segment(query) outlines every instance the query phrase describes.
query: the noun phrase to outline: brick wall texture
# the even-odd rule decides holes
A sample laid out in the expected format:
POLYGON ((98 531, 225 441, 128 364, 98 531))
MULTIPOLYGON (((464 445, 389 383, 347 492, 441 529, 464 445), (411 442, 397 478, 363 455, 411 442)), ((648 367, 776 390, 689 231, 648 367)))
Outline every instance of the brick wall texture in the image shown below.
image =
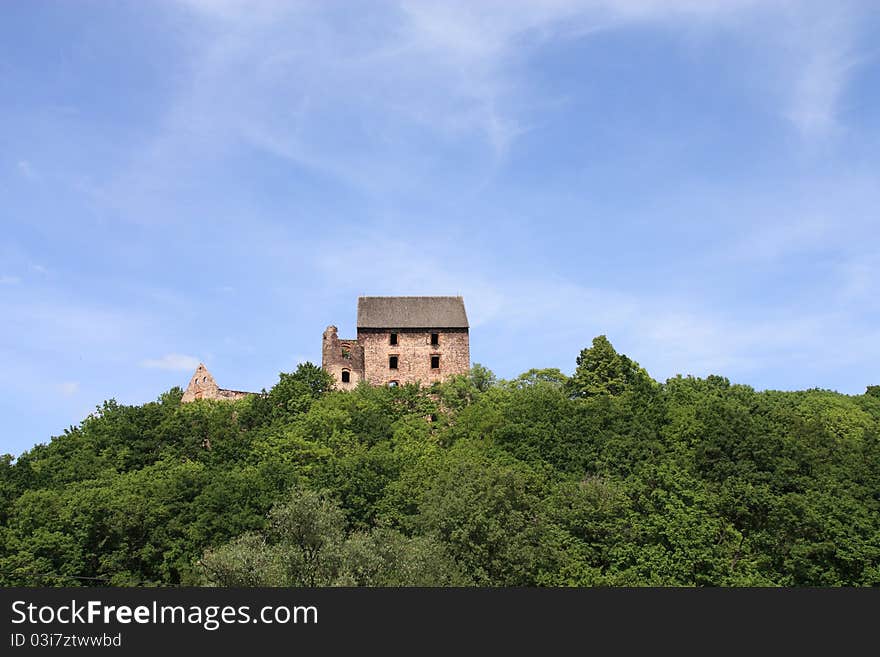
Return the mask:
POLYGON ((412 383, 428 384, 446 379, 453 375, 467 373, 469 369, 469 338, 467 329, 403 329, 396 331, 397 345, 391 345, 391 330, 373 329, 358 329, 358 341, 364 348, 364 379, 372 385, 386 385, 395 380, 401 385, 412 383), (397 369, 390 368, 390 356, 397 356, 397 369), (438 345, 431 345, 431 333, 437 333, 438 345), (437 363, 440 367, 432 368, 432 356, 438 356, 437 363))

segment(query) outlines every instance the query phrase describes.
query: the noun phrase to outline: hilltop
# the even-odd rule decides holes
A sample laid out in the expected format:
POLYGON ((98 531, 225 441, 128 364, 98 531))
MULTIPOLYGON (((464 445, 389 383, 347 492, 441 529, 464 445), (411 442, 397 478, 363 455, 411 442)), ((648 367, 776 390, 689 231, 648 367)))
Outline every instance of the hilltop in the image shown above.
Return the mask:
POLYGON ((880 585, 880 388, 853 397, 819 389, 794 392, 758 391, 720 376, 676 377, 660 383, 601 336, 579 354, 571 377, 555 369, 535 369, 503 382, 482 366, 428 388, 360 386, 339 392, 323 369, 308 363, 282 375, 273 389, 234 401, 199 400, 182 405, 179 387, 140 407, 107 402, 80 424, 0 466, 0 584, 5 585, 499 585, 772 585, 819 586, 880 585))

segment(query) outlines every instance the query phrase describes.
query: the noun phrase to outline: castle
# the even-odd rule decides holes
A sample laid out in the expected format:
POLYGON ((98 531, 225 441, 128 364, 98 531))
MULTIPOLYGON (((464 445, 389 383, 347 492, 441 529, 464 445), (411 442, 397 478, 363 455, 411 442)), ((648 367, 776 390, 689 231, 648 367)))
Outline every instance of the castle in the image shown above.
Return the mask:
MULTIPOLYGON (((328 326, 323 335, 322 348, 322 368, 333 376, 337 389, 350 390, 363 380, 372 385, 392 386, 414 383, 428 384, 445 380, 454 375, 467 373, 470 366, 468 321, 462 297, 375 297, 366 296, 358 298, 357 321, 357 337, 353 339, 340 339, 335 325, 328 326)), ((220 388, 204 364, 199 364, 182 398, 181 402, 190 402, 197 399, 236 400, 253 393, 220 388)))
POLYGON ((462 297, 359 297, 357 313, 357 337, 353 339, 339 339, 336 326, 331 325, 324 331, 322 349, 322 368, 334 377, 338 389, 353 389, 361 380, 373 385, 401 385, 409 383, 430 383, 444 380, 453 375, 467 373, 470 367, 469 344, 469 326, 462 297))

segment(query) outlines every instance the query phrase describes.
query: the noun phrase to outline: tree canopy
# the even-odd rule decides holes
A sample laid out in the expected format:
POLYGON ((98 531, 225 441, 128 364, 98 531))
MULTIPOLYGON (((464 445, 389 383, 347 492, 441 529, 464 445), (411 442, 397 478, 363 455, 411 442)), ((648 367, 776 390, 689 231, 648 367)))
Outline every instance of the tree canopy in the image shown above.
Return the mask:
POLYGON ((511 380, 501 380, 485 367, 430 387, 359 387, 349 392, 337 391, 321 368, 305 363, 265 392, 235 402, 202 400, 181 405, 179 387, 140 407, 107 401, 80 424, 17 457, 0 457, 0 584, 39 586, 113 585, 358 586, 582 586, 681 585, 880 586, 880 396, 876 385, 853 397, 822 389, 760 392, 720 376, 677 376, 659 384, 601 335, 579 354, 573 375, 537 367, 511 380))

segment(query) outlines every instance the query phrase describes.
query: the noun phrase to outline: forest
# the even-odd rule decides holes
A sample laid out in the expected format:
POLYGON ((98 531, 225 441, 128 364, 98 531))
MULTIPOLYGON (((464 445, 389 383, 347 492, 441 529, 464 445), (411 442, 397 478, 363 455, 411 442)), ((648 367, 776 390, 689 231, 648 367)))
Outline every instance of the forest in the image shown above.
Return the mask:
POLYGON ((323 369, 307 363, 281 375, 272 389, 235 402, 203 400, 182 405, 180 387, 164 393, 155 401, 134 407, 107 400, 80 424, 16 457, 0 457, 0 585, 7 586, 779 586, 880 586, 880 386, 868 386, 863 395, 846 395, 827 390, 759 391, 718 376, 677 376, 660 383, 600 335, 577 356, 572 376, 555 369, 533 369, 511 380, 499 380, 485 366, 431 387, 360 387, 350 392, 336 391, 323 369))

